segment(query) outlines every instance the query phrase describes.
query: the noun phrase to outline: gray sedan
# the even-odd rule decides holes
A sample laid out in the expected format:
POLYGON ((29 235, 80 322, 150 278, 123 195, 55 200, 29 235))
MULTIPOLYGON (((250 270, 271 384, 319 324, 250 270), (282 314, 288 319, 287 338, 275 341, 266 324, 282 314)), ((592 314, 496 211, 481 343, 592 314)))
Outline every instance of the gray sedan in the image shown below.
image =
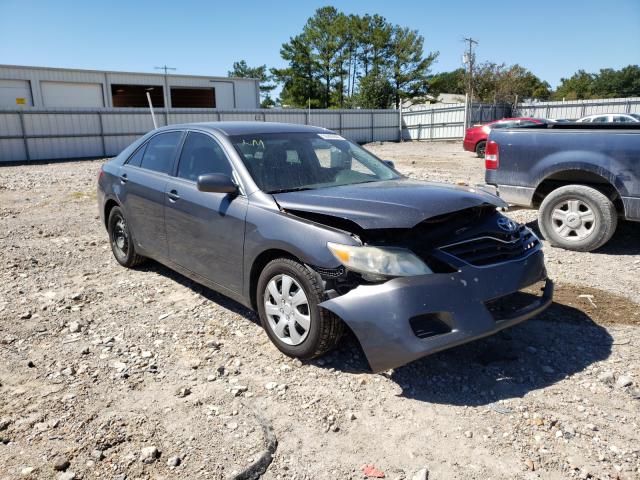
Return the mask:
POLYGON ((308 359, 325 353, 338 342, 346 326, 354 332, 374 372, 394 368, 428 354, 491 334, 535 315, 551 304, 552 284, 546 274, 540 241, 531 230, 508 219, 497 210, 506 206, 498 197, 474 189, 412 180, 399 175, 390 162, 381 161, 361 147, 328 130, 314 127, 260 122, 220 122, 169 126, 148 133, 102 167, 98 181, 98 205, 117 262, 131 268, 149 257, 257 311, 265 331, 276 346, 287 355, 308 359), (538 282, 545 286, 536 294, 522 294, 518 291, 538 282))

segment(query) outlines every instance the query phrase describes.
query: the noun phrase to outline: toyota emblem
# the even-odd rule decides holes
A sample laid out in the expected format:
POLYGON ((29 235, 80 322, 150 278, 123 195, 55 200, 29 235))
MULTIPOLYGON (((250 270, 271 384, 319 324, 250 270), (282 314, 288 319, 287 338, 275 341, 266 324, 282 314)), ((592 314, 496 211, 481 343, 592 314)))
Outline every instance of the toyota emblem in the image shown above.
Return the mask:
POLYGON ((514 232, 517 228, 517 224, 513 221, 505 217, 502 217, 498 219, 497 223, 498 227, 505 231, 510 232, 514 232))

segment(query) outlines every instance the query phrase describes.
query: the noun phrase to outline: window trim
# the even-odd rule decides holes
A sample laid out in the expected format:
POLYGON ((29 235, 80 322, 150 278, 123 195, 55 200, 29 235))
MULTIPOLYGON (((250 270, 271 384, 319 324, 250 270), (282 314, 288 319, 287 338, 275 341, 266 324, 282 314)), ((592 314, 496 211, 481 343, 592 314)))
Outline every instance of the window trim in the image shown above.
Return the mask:
POLYGON ((179 163, 188 134, 192 132, 202 134, 210 138, 219 146, 225 157, 231 169, 232 174, 231 177, 237 184, 239 189, 238 195, 246 197, 246 189, 243 183, 241 175, 238 172, 234 163, 231 159, 229 154, 223 144, 213 135, 208 131, 189 128, 183 130, 184 134, 180 146, 179 153, 176 157, 173 168, 170 174, 172 178, 196 187, 197 182, 177 176, 179 163))
MULTIPOLYGON (((185 130, 177 128, 175 129, 169 129, 156 132, 144 141, 127 159, 123 165, 125 165, 138 168, 146 172, 150 172, 163 175, 171 176, 171 172, 176 168, 176 157, 175 152, 171 162, 168 172, 162 172, 143 167, 141 162, 140 166, 130 164, 131 159, 143 146, 146 149, 150 141, 157 136, 162 134, 178 132, 181 133, 181 137, 178 142, 176 152, 180 151, 181 152, 185 137, 185 130)), ((144 154, 143 159, 144 161, 144 154)))

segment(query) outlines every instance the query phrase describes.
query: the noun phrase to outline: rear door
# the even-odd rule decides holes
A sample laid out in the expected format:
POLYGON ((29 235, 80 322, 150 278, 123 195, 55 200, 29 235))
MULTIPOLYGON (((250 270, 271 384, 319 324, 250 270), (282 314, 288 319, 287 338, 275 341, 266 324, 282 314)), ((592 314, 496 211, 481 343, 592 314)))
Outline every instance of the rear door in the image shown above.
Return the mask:
POLYGON ((127 163, 122 167, 120 177, 124 194, 123 204, 125 208, 125 214, 135 241, 140 250, 150 256, 167 258, 167 246, 164 214, 165 188, 184 134, 181 130, 160 133, 154 136, 134 153, 127 163))
POLYGON ((206 192, 200 192, 196 185, 198 176, 207 173, 220 173, 233 177, 233 168, 222 147, 211 135, 190 130, 184 142, 174 177, 169 178, 165 188, 165 216, 170 260, 186 269, 198 274, 219 285, 237 293, 241 292, 243 279, 243 256, 245 221, 248 202, 244 195, 206 192))

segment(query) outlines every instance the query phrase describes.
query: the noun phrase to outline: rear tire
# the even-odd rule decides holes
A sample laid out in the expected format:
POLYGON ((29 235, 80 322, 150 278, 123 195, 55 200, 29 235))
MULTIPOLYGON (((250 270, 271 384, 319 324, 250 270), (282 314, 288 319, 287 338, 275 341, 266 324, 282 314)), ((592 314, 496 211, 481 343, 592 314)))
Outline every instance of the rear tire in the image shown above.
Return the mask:
POLYGON ((567 185, 551 192, 543 201, 539 210, 539 227, 544 237, 551 245, 575 251, 591 251, 600 247, 610 240, 616 230, 618 219, 617 211, 612 201, 601 192, 591 187, 580 185, 567 185))
POLYGON ((261 273, 257 283, 256 297, 259 315, 262 325, 270 339, 280 351, 289 356, 307 360, 324 354, 336 346, 343 332, 343 323, 337 316, 317 306, 325 299, 323 283, 319 275, 293 259, 279 258, 268 263, 261 273))
POLYGON ((131 232, 120 207, 113 207, 109 213, 108 224, 108 231, 111 248, 114 256, 120 265, 129 268, 136 266, 144 261, 146 257, 136 254, 135 245, 131 232))
POLYGON ((486 141, 481 141, 476 145, 475 150, 476 154, 478 158, 483 158, 485 157, 486 141))

